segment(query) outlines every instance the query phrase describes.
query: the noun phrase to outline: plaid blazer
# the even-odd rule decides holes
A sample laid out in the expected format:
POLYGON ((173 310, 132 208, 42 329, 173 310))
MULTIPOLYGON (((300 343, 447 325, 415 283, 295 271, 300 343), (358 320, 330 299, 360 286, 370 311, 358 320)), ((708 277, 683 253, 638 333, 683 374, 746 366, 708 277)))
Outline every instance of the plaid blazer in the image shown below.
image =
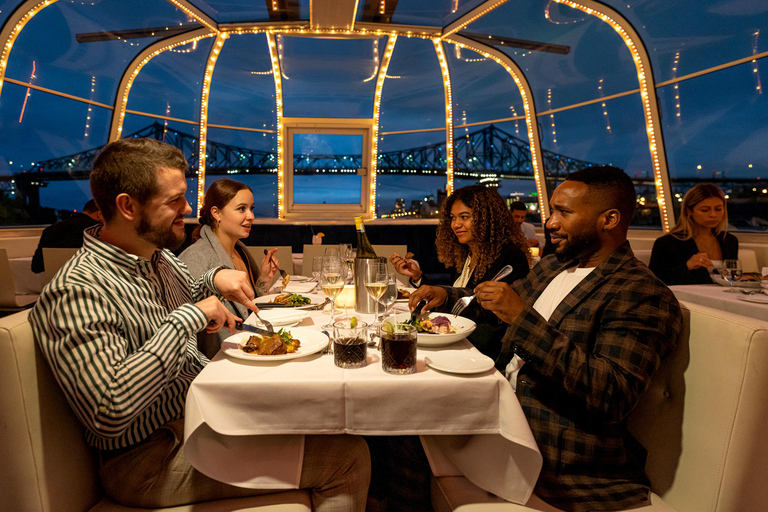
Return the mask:
MULTIPOLYGON (((678 302, 668 288, 635 257, 626 241, 566 296, 547 322, 531 307, 553 278, 576 262, 559 263, 554 256, 545 257, 527 277, 510 285, 529 306, 507 329, 496 365, 502 372, 515 352, 526 361, 518 375, 516 393, 543 456, 543 467, 535 488, 536 494, 556 507, 577 512, 622 509, 649 499, 649 482, 644 472, 646 450, 626 430, 626 418, 647 386, 662 357, 673 349, 682 327, 682 315, 678 302)), ((449 301, 464 294, 467 290, 455 289, 449 293, 449 301)))

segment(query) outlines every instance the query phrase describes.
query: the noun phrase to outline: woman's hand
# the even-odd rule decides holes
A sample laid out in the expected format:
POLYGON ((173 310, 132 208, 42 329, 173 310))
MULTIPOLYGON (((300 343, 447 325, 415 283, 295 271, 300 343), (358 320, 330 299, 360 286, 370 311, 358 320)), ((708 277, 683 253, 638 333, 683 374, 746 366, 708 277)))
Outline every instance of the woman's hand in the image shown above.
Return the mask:
POLYGON ((426 313, 434 308, 439 306, 445 303, 448 294, 444 288, 435 286, 421 286, 409 295, 409 307, 413 312, 413 310, 421 300, 426 300, 427 304, 417 313, 421 314, 426 313))
POLYGON ((274 249, 266 251, 263 259, 261 263, 259 281, 266 283, 271 283, 276 272, 279 271, 279 261, 274 256, 278 249, 274 247, 274 249))
POLYGON ((710 268, 714 266, 712 262, 707 253, 703 252, 699 252, 691 257, 686 263, 688 269, 691 270, 704 267, 705 268, 710 268))
POLYGON ((389 260, 393 265, 396 271, 400 274, 410 278, 415 282, 420 280, 422 275, 418 262, 412 259, 407 259, 399 255, 395 251, 389 259, 389 260))

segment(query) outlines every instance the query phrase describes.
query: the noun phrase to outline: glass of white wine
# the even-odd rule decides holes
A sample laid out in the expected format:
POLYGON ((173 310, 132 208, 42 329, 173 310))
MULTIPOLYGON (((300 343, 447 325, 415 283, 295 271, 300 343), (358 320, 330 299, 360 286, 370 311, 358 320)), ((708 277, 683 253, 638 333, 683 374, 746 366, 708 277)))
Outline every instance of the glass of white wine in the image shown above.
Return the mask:
POLYGON ((320 278, 320 283, 322 291, 332 300, 331 309, 331 326, 335 321, 336 303, 336 299, 343 289, 344 285, 345 266, 341 259, 337 256, 324 256, 322 271, 320 278))
POLYGON ((379 316, 378 311, 379 301, 386 291, 388 287, 388 270, 387 263, 382 261, 369 264, 366 268, 366 274, 364 277, 364 285, 366 290, 369 295, 375 302, 375 325, 380 326, 379 316))
POLYGON ((397 287, 396 276, 392 269, 387 265, 386 279, 387 287, 385 291, 382 295, 379 301, 384 307, 383 317, 389 313, 390 309, 397 299, 397 287))
POLYGON ((735 259, 727 259, 723 261, 722 275, 724 279, 729 282, 732 290, 733 288, 733 283, 740 281, 743 273, 741 268, 740 261, 735 259))

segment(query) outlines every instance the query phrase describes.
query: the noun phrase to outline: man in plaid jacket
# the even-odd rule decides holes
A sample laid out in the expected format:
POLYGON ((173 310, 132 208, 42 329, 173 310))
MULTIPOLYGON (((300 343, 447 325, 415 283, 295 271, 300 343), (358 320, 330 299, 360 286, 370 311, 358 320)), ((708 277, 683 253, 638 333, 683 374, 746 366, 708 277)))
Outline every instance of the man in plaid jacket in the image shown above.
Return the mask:
MULTIPOLYGON (((594 167, 574 172, 554 191, 551 201, 552 214, 547 224, 557 251, 543 259, 527 277, 512 284, 485 282, 476 288, 478 302, 508 324, 497 366, 511 381, 545 461, 534 493, 559 509, 580 512, 596 510, 622 510, 651 504, 649 482, 644 472, 646 450, 627 431, 625 422, 664 356, 674 348, 683 324, 679 304, 671 292, 633 255, 626 237, 636 200, 632 180, 616 167, 594 167)), ((426 291, 432 300, 427 306, 455 300, 471 291, 454 288, 426 291)))

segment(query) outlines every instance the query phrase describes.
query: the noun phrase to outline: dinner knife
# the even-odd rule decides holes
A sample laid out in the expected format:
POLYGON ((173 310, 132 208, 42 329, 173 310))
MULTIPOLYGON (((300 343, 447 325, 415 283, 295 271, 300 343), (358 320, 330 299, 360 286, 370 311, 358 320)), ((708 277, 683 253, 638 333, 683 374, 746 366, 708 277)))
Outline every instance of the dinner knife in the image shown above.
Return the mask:
POLYGON ((253 332, 261 335, 268 336, 273 336, 275 333, 271 333, 267 330, 247 324, 245 324, 241 321, 237 321, 235 324, 236 330, 253 332))

